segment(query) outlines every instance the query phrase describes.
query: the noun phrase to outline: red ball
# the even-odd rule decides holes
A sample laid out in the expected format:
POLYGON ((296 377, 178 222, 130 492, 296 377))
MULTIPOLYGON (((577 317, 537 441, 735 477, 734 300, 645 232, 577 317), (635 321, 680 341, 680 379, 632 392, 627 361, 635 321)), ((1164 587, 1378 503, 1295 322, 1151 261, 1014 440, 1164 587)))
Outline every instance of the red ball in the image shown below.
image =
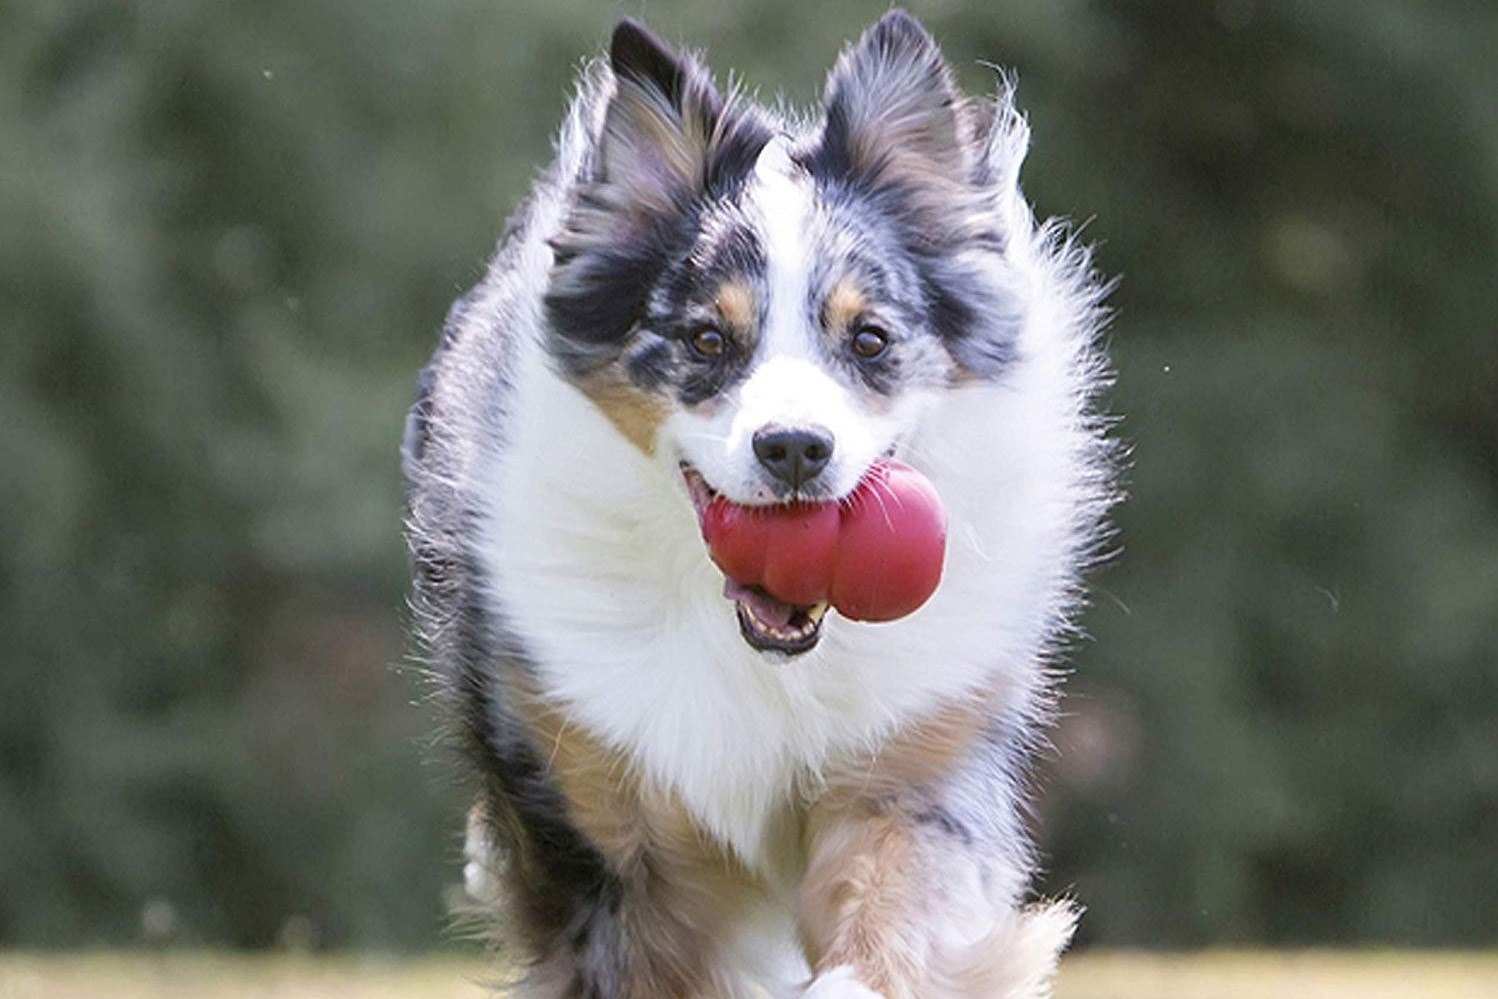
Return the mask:
POLYGON ((783 602, 800 605, 814 604, 826 598, 840 540, 840 519, 836 503, 796 504, 780 515, 773 518, 761 584, 767 592, 783 602))
POLYGON ((774 598, 788 604, 809 605, 826 600, 844 616, 859 621, 890 621, 911 613, 927 601, 940 582, 945 552, 946 516, 939 495, 929 481, 913 468, 893 462, 878 462, 869 471, 845 503, 795 504, 747 507, 716 496, 703 511, 701 525, 711 558, 727 576, 744 584, 760 586, 774 598))
POLYGON ((907 615, 922 606, 938 587, 943 569, 947 519, 939 496, 927 478, 907 466, 886 462, 873 468, 853 494, 842 516, 829 602, 844 616, 858 621, 890 621, 907 615))

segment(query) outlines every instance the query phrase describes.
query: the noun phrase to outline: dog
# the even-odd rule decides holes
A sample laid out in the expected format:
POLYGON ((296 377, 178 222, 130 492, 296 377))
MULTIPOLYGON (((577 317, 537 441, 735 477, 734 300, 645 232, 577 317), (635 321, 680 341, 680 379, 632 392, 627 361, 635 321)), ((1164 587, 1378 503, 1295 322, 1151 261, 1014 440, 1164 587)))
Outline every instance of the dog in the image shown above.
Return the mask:
POLYGON ((991 100, 963 96, 931 35, 910 14, 893 10, 839 56, 816 114, 800 117, 718 88, 698 56, 675 50, 633 19, 618 24, 607 53, 584 66, 551 163, 508 223, 482 281, 453 306, 409 416, 403 450, 418 636, 477 792, 467 831, 465 881, 520 971, 503 987, 526 999, 793 996, 821 999, 1030 999, 1044 995, 1077 916, 1071 902, 1027 899, 1037 858, 1025 825, 1029 765, 1053 709, 1056 657, 1082 598, 1080 575, 1097 552, 1111 495, 1111 444, 1096 400, 1108 372, 1097 345, 1105 288, 1063 225, 1037 223, 1017 184, 1030 135, 1004 76, 991 100), (943 578, 925 607, 895 622, 866 623, 726 585, 705 547, 698 516, 704 495, 747 505, 841 501, 880 459, 918 468, 940 493, 949 521, 943 578), (791 472, 755 447, 769 429, 790 434, 791 472))

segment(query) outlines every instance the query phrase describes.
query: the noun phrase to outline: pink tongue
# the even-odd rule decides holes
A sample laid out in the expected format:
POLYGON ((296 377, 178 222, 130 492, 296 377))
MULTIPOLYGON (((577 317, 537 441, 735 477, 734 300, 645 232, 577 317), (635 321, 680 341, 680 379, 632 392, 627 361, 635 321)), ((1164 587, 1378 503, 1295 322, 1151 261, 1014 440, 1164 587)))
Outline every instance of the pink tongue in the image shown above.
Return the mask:
POLYGON ((725 577, 724 595, 727 599, 745 602, 760 621, 775 628, 783 630, 788 628, 795 609, 792 605, 777 600, 757 587, 751 587, 731 578, 725 577))

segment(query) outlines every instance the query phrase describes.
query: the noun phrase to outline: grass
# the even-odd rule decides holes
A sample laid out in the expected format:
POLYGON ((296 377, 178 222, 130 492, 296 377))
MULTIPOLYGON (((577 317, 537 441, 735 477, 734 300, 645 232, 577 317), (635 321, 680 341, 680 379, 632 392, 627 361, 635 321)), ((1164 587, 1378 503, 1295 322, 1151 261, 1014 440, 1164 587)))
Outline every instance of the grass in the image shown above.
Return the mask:
MULTIPOLYGON (((0 953, 0 999, 333 999, 482 999, 483 965, 459 957, 395 958, 381 957, 243 956, 193 952, 157 953, 0 953)), ((1066 959, 1054 999, 1493 999, 1498 996, 1498 953, 1312 952, 1214 952, 1180 955, 1122 952, 1089 952, 1066 959)))

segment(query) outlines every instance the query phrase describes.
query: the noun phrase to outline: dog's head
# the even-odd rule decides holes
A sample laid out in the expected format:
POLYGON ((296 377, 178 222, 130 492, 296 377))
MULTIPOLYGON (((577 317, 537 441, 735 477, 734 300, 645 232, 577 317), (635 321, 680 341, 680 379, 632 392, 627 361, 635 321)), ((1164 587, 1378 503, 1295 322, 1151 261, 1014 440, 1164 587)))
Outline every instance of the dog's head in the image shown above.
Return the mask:
POLYGON ((842 56, 828 79, 820 117, 809 127, 786 123, 735 94, 722 95, 697 59, 673 51, 635 21, 620 23, 611 44, 612 93, 563 229, 552 242, 556 258, 546 299, 550 349, 566 376, 587 394, 626 437, 675 475, 679 466, 699 507, 718 492, 743 505, 846 497, 875 459, 898 450, 936 394, 969 380, 998 378, 1015 357, 1016 305, 1005 287, 1003 212, 1025 144, 1023 127, 1008 104, 963 98, 930 35, 911 16, 897 10, 885 16, 842 56))

